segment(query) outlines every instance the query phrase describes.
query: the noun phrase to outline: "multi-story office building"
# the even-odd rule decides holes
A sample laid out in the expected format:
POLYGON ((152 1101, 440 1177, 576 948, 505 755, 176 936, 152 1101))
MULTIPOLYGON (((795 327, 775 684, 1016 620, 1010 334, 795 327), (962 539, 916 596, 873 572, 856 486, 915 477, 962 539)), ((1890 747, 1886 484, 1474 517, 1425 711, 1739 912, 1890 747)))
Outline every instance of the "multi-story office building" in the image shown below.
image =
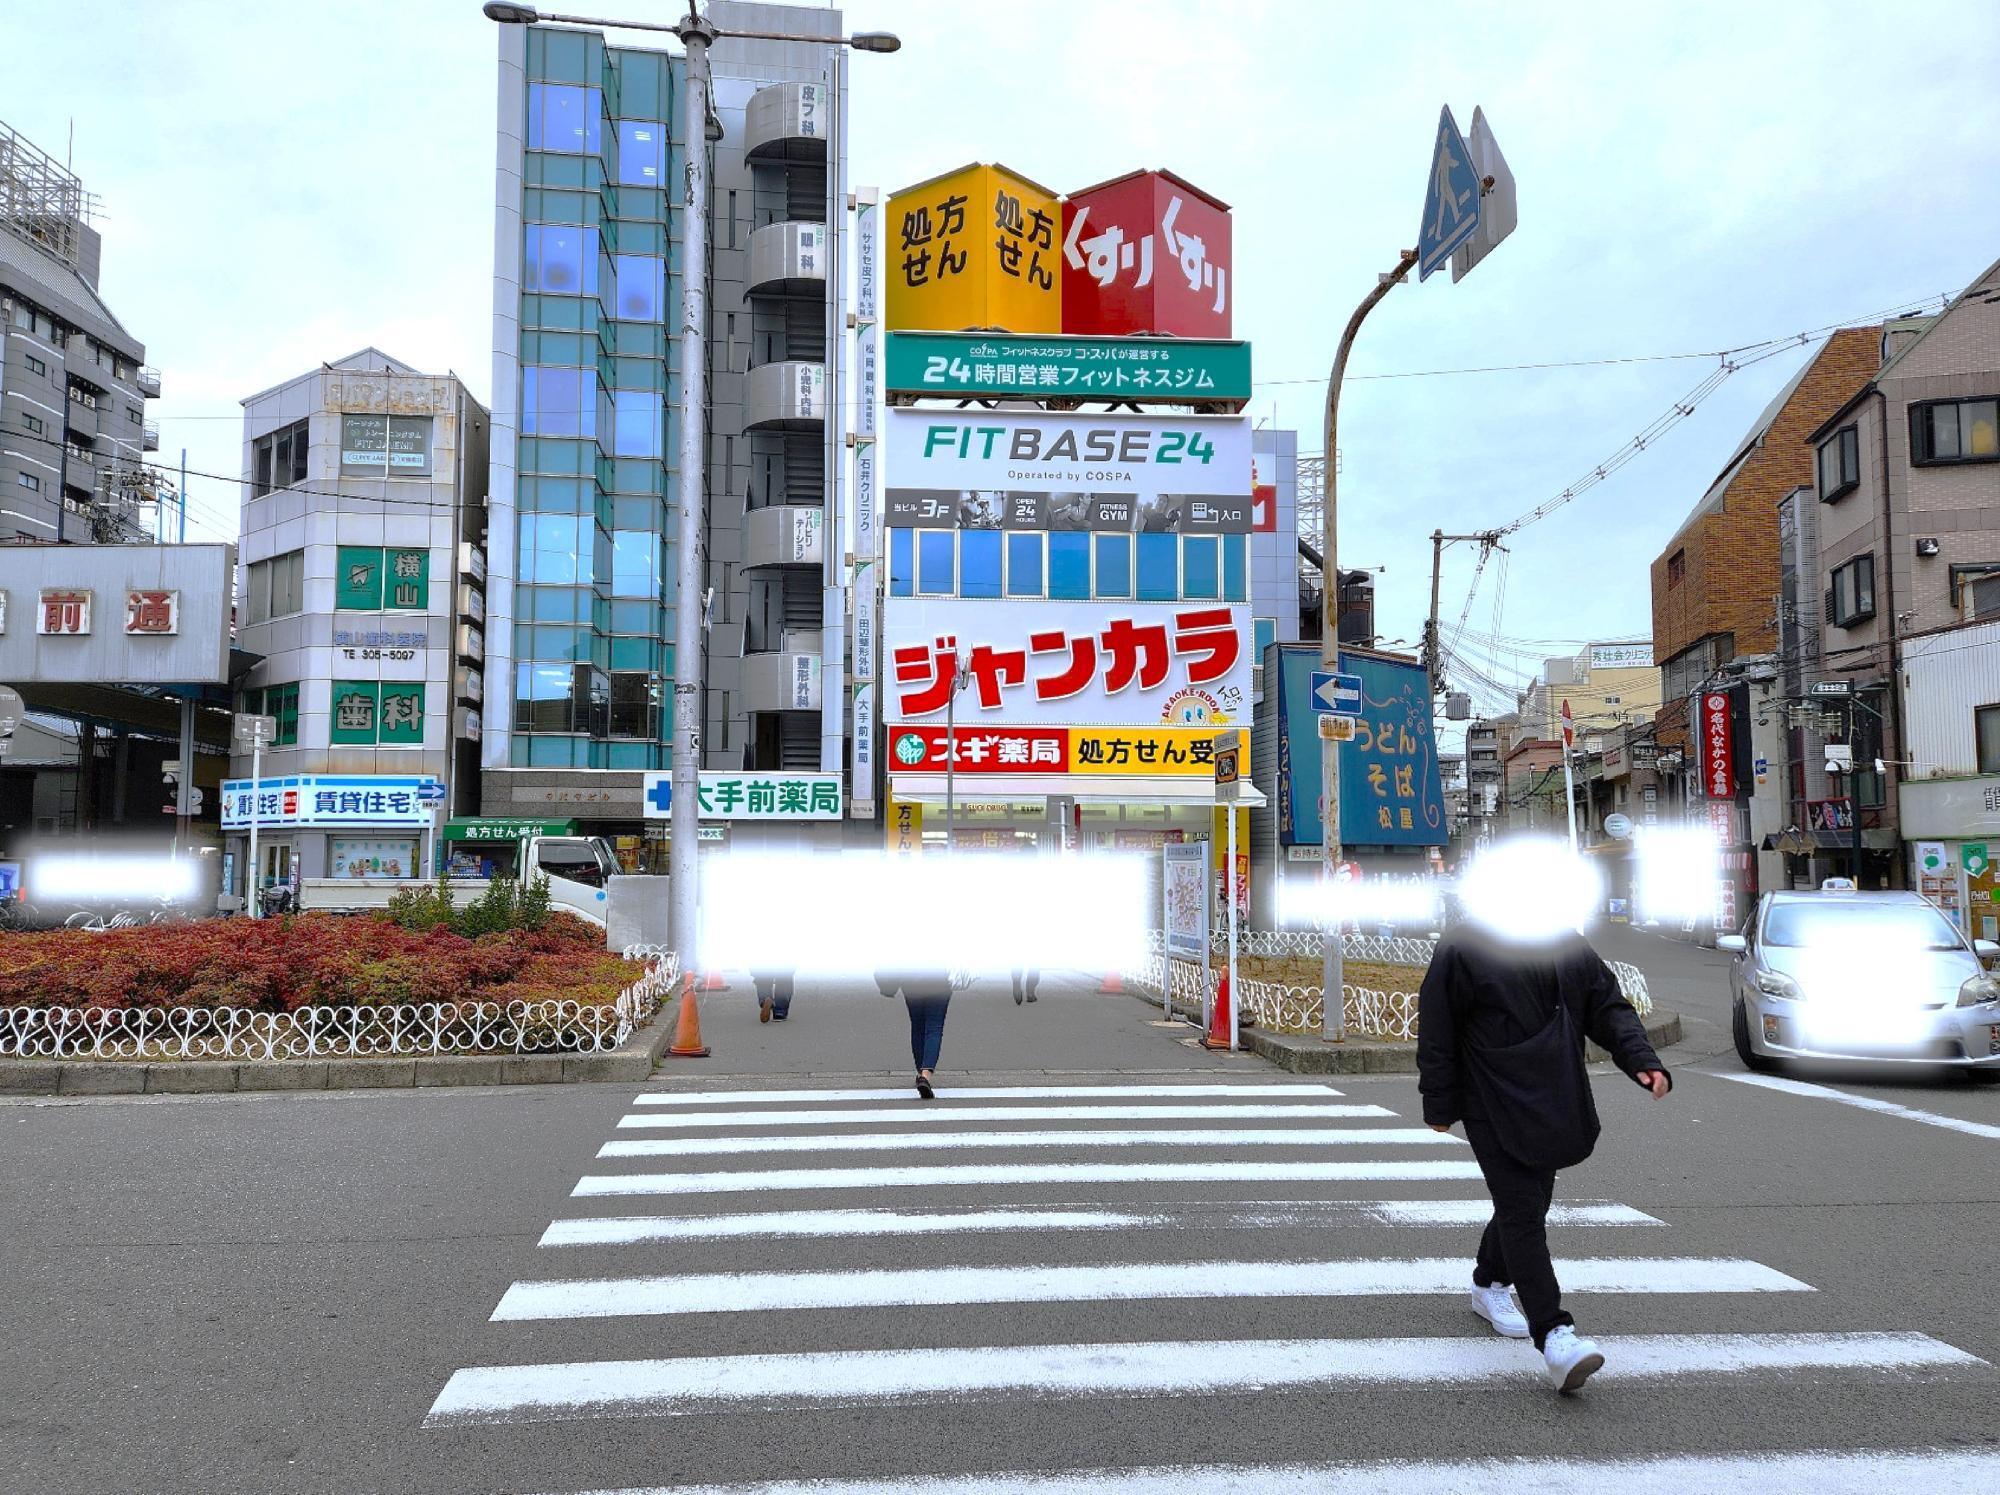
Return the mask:
POLYGON ((262 755, 261 785, 250 787, 251 754, 238 748, 224 796, 223 825, 233 841, 247 841, 248 793, 261 794, 259 870, 265 887, 304 877, 426 876, 427 834, 476 809, 484 665, 485 507, 490 417, 454 374, 430 375, 370 347, 245 399, 238 644, 261 660, 239 684, 239 710, 273 718, 276 737, 262 755))
POLYGON ((0 123, 0 539, 21 542, 115 542, 151 538, 136 511, 152 492, 137 462, 159 446, 157 429, 145 420, 145 402, 160 395, 159 375, 145 364, 144 346, 127 331, 98 292, 102 239, 90 222, 94 200, 75 175, 0 123))
POLYGON ((686 65, 679 55, 613 46, 592 31, 500 26, 489 654, 492 683, 485 706, 483 807, 492 815, 574 815, 595 832, 644 831, 643 771, 671 768, 673 680, 698 671, 704 682, 702 767, 841 771, 845 765, 842 592, 846 559, 840 494, 846 438, 839 349, 847 334, 842 282, 844 55, 832 44, 731 39, 739 31, 839 37, 840 11, 716 0, 706 12, 724 35, 714 46, 709 192, 704 596, 677 596, 680 350, 687 142, 678 138, 686 65), (703 608, 705 659, 674 657, 676 612, 682 605, 703 608))

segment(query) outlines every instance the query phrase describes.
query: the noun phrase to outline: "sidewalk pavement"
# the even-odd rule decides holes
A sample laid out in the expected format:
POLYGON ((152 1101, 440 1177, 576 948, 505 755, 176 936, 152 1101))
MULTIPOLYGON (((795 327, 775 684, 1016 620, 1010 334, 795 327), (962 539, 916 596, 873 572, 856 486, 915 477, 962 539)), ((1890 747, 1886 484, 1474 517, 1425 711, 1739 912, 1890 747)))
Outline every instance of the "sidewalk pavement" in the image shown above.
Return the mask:
MULTIPOLYGON (((1100 994, 1098 976, 1045 971, 1034 1004, 1015 1005, 1006 975, 982 978, 952 997, 941 1047, 939 1079, 975 1071, 1071 1075, 1178 1072, 1200 1075, 1269 1074, 1268 1066, 1248 1053, 1213 1052, 1200 1047, 1196 1030, 1182 1021, 1161 1028, 1157 1004, 1151 1013, 1131 994, 1100 994)), ((788 1019, 760 1025, 754 989, 746 976, 731 976, 728 990, 700 994, 702 1037, 712 1052, 705 1060, 662 1056, 656 1077, 667 1081, 702 1075, 884 1076, 897 1079, 914 1074, 905 1003, 881 995, 871 982, 822 982, 800 975, 788 1019)))

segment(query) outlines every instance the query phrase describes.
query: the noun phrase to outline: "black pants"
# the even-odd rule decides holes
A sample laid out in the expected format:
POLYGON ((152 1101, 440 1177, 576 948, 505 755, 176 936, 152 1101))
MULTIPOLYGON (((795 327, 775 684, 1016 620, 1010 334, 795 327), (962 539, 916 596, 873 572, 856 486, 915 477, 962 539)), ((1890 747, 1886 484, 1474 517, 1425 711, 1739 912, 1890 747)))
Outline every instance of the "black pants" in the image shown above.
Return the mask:
POLYGON ((1494 1213, 1480 1240, 1473 1279, 1478 1286, 1510 1285, 1515 1288, 1538 1350, 1554 1327, 1575 1322, 1561 1306, 1561 1293, 1547 1246, 1546 1221, 1555 1185, 1555 1172, 1527 1168, 1506 1153, 1485 1121, 1466 1118, 1465 1131, 1494 1204, 1494 1213))

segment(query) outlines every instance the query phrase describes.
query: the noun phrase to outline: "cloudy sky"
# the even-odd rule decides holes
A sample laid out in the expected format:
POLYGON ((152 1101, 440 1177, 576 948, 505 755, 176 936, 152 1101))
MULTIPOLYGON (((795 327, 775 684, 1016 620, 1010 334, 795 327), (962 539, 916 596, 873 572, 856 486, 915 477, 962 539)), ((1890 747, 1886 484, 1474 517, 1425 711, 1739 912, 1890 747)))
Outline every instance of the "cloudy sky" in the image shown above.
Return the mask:
MULTIPOLYGON (((853 179, 891 188, 973 159, 998 160, 1061 191, 1148 165, 1170 167, 1234 205, 1238 335, 1255 342, 1258 418, 1301 430, 1301 450, 1318 450, 1324 372, 1351 307, 1415 235, 1437 110, 1483 105, 1519 182, 1521 228, 1468 279, 1398 287, 1366 326, 1341 408, 1340 555, 1347 564, 1385 565, 1379 608, 1384 635, 1417 638, 1427 597, 1429 534, 1505 525, 1611 458, 1716 366, 1712 352, 1904 309, 1961 286, 2000 254, 2000 34, 1961 4, 1710 4, 1364 7, 1340 1, 856 0, 848 24, 900 33, 902 53, 854 61, 853 179)), ((164 373, 162 456, 202 473, 237 473, 239 398, 368 343, 488 393, 495 39, 475 0, 352 0, 248 6, 216 0, 8 0, 0 10, 0 118, 61 157, 104 199, 104 293, 164 373)), ((1742 369, 1678 428, 1611 479, 1513 539, 1502 596, 1489 569, 1470 621, 1501 663, 1531 670, 1544 645, 1648 633, 1647 568, 1757 412, 1806 356, 1798 349, 1742 369)), ((227 479, 192 477, 193 535, 232 535, 237 491, 227 479)), ((1473 571, 1467 548, 1447 558, 1444 613, 1454 623, 1473 571)), ((665 0, 611 8, 664 16, 665 0)))

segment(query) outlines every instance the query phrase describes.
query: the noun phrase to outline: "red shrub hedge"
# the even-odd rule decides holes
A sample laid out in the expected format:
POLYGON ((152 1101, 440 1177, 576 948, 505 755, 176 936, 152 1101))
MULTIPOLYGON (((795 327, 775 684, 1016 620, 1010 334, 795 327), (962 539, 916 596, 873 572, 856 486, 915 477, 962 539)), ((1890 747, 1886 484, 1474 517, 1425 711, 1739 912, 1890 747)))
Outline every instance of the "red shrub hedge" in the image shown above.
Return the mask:
POLYGON ((539 931, 514 930, 468 939, 442 929, 414 934, 379 916, 308 915, 259 921, 233 919, 131 928, 99 933, 70 930, 0 934, 0 1006, 69 1006, 111 1008, 146 1006, 217 1006, 279 1011, 310 1005, 385 1005, 428 1002, 565 1000, 606 1005, 644 972, 642 966, 604 951, 602 931, 567 916, 553 916, 539 931))

